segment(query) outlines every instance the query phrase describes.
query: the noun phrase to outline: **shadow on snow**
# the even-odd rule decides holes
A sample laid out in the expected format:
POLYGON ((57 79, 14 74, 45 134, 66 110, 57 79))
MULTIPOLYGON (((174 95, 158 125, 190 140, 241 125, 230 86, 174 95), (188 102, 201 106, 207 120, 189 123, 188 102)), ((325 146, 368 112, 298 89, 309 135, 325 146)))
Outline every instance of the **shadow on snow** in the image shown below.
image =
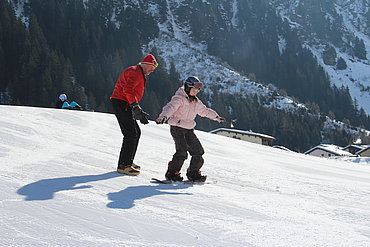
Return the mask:
MULTIPOLYGON (((123 176, 115 172, 109 172, 103 174, 57 178, 45 179, 32 183, 26 185, 17 190, 17 193, 25 196, 25 201, 44 200, 49 200, 54 198, 55 194, 60 191, 66 191, 71 190, 91 188, 91 185, 78 185, 80 184, 97 181, 100 181, 123 176)), ((117 192, 108 193, 108 199, 112 201, 107 204, 107 207, 117 209, 127 209, 131 208, 135 205, 135 201, 146 198, 158 195, 172 194, 173 195, 191 195, 191 193, 182 193, 167 191, 165 190, 174 190, 187 188, 193 185, 185 185, 159 184, 157 185, 145 185, 128 187, 121 191, 117 192)))
POLYGON ((105 180, 121 176, 115 172, 109 172, 104 174, 69 177, 45 179, 26 185, 17 190, 17 193, 26 197, 25 199, 26 201, 39 200, 46 200, 53 199, 56 192, 70 190, 83 189, 93 187, 90 185, 86 185, 76 186, 76 185, 89 182, 105 180))
POLYGON ((135 205, 135 201, 138 200, 158 195, 193 195, 190 193, 186 193, 176 192, 164 191, 167 190, 172 190, 188 188, 193 185, 181 185, 163 184, 159 184, 155 186, 150 185, 140 186, 127 187, 127 188, 119 192, 109 193, 107 198, 113 202, 107 203, 107 207, 111 208, 120 209, 127 209, 131 208, 135 205))

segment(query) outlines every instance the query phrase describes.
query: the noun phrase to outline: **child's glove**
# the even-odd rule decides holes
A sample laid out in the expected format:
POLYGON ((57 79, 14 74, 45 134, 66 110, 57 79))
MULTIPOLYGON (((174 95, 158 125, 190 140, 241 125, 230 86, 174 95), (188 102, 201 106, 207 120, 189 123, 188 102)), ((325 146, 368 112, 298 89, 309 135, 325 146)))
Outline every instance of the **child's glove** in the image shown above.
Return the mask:
POLYGON ((133 118, 136 120, 141 120, 139 121, 143 124, 148 124, 149 122, 147 118, 149 115, 149 114, 142 110, 142 109, 138 103, 139 102, 135 102, 130 105, 132 108, 133 118))
POLYGON ((161 116, 163 117, 159 117, 154 121, 158 124, 163 124, 164 123, 169 119, 165 116, 161 116))
POLYGON ((217 116, 215 121, 219 122, 217 123, 221 123, 225 122, 225 118, 218 116, 217 116))

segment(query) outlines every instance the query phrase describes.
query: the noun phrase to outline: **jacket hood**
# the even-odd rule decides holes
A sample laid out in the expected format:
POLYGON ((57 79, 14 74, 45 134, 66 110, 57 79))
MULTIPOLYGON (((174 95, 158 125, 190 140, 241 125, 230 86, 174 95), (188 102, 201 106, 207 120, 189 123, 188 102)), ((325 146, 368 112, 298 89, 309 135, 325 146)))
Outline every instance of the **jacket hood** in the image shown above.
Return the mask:
MULTIPOLYGON (((182 87, 181 87, 176 91, 175 95, 185 97, 189 100, 192 96, 189 96, 185 91, 185 89, 183 85, 182 87)), ((199 100, 197 96, 193 96, 196 101, 198 101, 199 100)))

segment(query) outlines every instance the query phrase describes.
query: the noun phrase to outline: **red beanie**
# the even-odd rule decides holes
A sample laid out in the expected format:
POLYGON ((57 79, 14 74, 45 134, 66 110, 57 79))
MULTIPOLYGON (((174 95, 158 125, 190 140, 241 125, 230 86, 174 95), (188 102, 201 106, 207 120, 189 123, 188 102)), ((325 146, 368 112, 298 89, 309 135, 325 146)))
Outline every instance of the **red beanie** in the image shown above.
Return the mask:
POLYGON ((148 55, 144 57, 141 63, 142 64, 153 65, 151 66, 157 67, 158 65, 158 64, 155 58, 152 54, 148 54, 148 55))

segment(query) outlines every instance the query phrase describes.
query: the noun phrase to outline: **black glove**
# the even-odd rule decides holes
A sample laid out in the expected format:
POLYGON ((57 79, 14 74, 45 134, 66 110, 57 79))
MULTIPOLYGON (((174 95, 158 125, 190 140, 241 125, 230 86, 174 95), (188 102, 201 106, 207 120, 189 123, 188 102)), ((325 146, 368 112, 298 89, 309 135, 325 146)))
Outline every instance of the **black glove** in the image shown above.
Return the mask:
POLYGON ((218 116, 217 115, 216 120, 218 123, 222 123, 225 122, 225 118, 218 116))
POLYGON ((158 124, 163 124, 164 123, 169 119, 165 116, 161 116, 163 117, 159 117, 154 121, 158 124))
POLYGON ((139 121, 143 124, 148 124, 149 122, 147 118, 149 115, 149 114, 142 110, 142 109, 138 103, 139 102, 135 102, 130 105, 132 109, 133 118, 136 120, 141 120, 139 121))
MULTIPOLYGON (((141 123, 145 125, 145 124, 149 124, 149 122, 147 118, 147 116, 146 116, 141 119, 140 120, 141 123)), ((149 117, 149 114, 148 115, 149 117)))

